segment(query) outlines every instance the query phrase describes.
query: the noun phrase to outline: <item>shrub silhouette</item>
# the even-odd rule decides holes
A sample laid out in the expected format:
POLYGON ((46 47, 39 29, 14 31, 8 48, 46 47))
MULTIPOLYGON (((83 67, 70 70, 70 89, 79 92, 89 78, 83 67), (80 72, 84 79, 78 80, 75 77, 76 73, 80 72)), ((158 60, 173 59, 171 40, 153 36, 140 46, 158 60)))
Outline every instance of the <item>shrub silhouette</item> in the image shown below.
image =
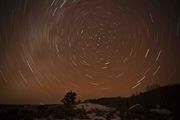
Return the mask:
POLYGON ((78 95, 74 92, 70 91, 69 92, 68 91, 62 100, 63 104, 68 105, 72 105, 78 103, 76 102, 77 96, 78 95))

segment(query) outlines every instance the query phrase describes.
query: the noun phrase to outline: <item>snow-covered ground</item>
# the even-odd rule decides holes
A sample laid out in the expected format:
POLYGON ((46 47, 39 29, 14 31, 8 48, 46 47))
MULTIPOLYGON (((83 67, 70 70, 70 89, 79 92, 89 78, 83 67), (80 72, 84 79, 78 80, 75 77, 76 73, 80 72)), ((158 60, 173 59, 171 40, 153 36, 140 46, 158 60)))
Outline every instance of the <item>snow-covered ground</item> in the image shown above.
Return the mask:
MULTIPOLYGON (((53 113, 46 117, 45 118, 35 119, 33 120, 62 120, 58 115, 63 116, 62 118, 65 120, 65 119, 78 120, 121 120, 120 116, 123 114, 120 115, 120 111, 114 108, 105 106, 103 105, 91 103, 81 103, 76 105, 75 105, 69 109, 64 106, 65 107, 62 111, 58 113, 59 109, 58 108, 56 112, 55 110, 55 116, 53 115, 54 113, 53 113), (66 109, 68 109, 68 111, 64 112, 62 112, 66 109)), ((126 120, 160 120, 158 119, 167 120, 171 120, 172 118, 171 113, 172 112, 167 109, 161 108, 161 110, 159 106, 159 108, 149 109, 149 110, 145 108, 140 104, 134 104, 124 113, 123 118, 126 120)))
POLYGON ((89 118, 89 119, 94 120, 98 120, 96 119, 101 120, 107 120, 109 116, 110 118, 111 116, 111 120, 121 120, 119 116, 119 112, 120 113, 118 110, 117 112, 115 108, 107 107, 102 105, 90 103, 82 103, 77 105, 73 108, 76 109, 84 109, 86 111, 87 115, 89 118))
POLYGON ((94 110, 107 111, 116 110, 113 108, 107 107, 102 105, 90 103, 81 103, 83 104, 79 104, 75 106, 75 109, 85 109, 87 113, 88 112, 94 110))

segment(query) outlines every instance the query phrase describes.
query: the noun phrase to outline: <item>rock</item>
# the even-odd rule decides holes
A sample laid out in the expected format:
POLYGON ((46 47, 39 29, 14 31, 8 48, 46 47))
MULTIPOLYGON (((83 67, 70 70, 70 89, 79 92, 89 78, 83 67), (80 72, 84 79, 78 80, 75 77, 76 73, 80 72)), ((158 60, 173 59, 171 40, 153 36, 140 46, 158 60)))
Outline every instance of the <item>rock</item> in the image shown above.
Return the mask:
POLYGON ((167 115, 167 116, 171 114, 171 112, 167 109, 161 109, 155 108, 157 109, 150 109, 150 112, 156 113, 162 115, 167 115))
POLYGON ((145 111, 145 109, 142 105, 138 104, 136 104, 132 106, 128 109, 128 112, 135 113, 140 113, 141 114, 142 112, 142 115, 145 111))

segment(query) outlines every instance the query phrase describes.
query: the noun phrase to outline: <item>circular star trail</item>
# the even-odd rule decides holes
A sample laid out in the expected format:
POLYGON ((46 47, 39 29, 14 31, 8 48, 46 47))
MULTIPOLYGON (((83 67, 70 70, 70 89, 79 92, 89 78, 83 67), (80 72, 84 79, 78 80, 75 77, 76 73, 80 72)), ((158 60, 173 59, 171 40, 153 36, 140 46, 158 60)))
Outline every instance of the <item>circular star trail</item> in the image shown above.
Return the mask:
POLYGON ((171 6, 168 12, 165 9, 169 2, 165 2, 165 7, 159 8, 160 3, 143 1, 105 0, 46 0, 42 1, 28 0, 21 0, 4 4, 2 16, 4 16, 1 21, 0 48, 0 85, 1 89, 0 94, 2 99, 0 102, 5 103, 51 103, 58 103, 65 93, 70 90, 76 91, 81 99, 111 96, 127 96, 137 91, 145 90, 147 86, 155 84, 165 85, 166 84, 177 83, 177 74, 178 70, 177 68, 179 57, 178 51, 180 18, 177 14, 177 5, 171 6))

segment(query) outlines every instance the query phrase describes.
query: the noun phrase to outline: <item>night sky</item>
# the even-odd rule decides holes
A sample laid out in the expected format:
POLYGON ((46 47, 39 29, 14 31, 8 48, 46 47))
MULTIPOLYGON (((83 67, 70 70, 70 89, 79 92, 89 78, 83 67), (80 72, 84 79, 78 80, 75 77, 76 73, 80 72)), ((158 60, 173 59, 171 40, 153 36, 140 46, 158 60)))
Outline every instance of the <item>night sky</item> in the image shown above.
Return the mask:
POLYGON ((180 63, 180 15, 179 13, 180 5, 177 0, 8 0, 1 0, 0 3, 0 104, 12 104, 16 103, 21 104, 36 104, 59 103, 62 98, 67 91, 71 90, 75 91, 80 99, 122 96, 129 96, 134 93, 146 90, 147 86, 157 84, 161 86, 176 83, 180 83, 180 75, 179 71, 180 63))

